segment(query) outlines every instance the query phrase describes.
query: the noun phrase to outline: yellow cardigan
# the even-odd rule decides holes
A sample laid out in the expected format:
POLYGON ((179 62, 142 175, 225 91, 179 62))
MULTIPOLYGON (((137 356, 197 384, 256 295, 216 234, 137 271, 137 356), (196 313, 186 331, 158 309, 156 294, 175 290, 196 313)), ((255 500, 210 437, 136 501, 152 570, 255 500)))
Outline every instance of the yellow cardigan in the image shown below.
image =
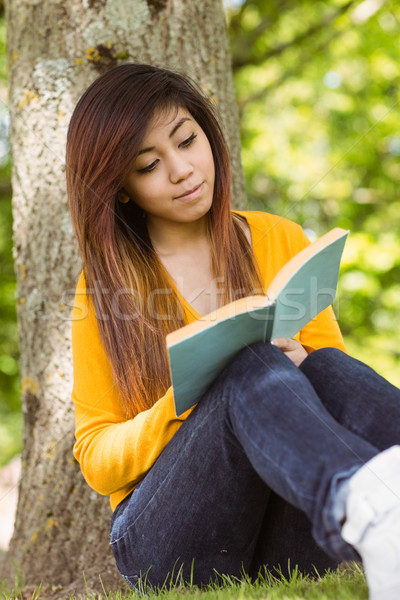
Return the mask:
MULTIPOLYGON (((111 506, 113 510, 133 489, 145 475, 190 412, 189 410, 178 418, 174 414, 172 387, 149 409, 140 413, 132 419, 126 420, 116 386, 113 381, 110 364, 100 339, 93 305, 86 291, 82 273, 77 286, 73 315, 72 335, 74 382, 72 395, 75 408, 76 439, 74 455, 80 464, 82 472, 88 484, 100 494, 110 495, 111 506)), ((260 268, 265 289, 274 276, 285 263, 309 243, 301 228, 289 220, 261 212, 237 212, 246 219, 251 231, 253 249, 260 268)), ((343 340, 332 310, 328 308, 309 324, 295 337, 310 351, 319 347, 332 346, 345 350, 343 340)), ((184 300, 186 322, 194 321, 200 315, 184 300)))

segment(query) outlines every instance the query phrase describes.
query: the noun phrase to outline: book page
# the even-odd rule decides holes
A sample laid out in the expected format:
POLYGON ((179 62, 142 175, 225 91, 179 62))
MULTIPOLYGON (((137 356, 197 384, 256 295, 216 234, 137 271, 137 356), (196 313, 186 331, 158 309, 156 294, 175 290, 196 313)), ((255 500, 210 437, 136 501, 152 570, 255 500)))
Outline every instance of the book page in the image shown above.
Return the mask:
POLYGON ((271 339, 282 336, 291 338, 324 309, 333 303, 336 293, 341 257, 348 232, 344 232, 340 237, 307 258, 290 277, 279 291, 276 300, 275 316, 271 334, 271 339))

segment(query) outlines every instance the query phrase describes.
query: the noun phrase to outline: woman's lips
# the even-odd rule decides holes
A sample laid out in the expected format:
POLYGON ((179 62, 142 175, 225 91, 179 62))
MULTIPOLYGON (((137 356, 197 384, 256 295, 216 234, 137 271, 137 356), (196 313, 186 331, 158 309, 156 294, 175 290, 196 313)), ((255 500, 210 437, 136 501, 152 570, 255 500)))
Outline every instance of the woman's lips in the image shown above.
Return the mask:
POLYGON ((175 200, 184 201, 190 201, 198 197, 202 192, 203 186, 203 182, 201 182, 201 183, 184 192, 184 193, 176 197, 175 196, 175 200))

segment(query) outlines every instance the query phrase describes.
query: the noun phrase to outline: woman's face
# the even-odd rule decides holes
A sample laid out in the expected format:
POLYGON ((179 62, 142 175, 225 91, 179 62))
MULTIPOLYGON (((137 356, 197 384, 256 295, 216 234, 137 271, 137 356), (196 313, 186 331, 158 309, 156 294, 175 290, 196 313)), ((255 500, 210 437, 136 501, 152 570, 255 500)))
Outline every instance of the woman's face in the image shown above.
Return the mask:
POLYGON ((188 111, 182 108, 174 108, 167 112, 157 113, 150 123, 143 140, 141 148, 133 169, 125 183, 124 188, 137 205, 147 213, 148 224, 159 226, 175 223, 191 223, 205 217, 211 207, 213 199, 215 172, 213 156, 209 142, 204 132, 188 111))

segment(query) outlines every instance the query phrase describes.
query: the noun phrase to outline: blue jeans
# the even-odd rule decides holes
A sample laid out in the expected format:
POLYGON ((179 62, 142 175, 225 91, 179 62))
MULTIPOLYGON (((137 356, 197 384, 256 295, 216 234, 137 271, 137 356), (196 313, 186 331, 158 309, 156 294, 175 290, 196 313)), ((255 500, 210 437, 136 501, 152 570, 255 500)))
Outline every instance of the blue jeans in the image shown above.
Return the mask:
POLYGON ((305 573, 334 567, 342 560, 358 560, 357 554, 340 536, 341 527, 337 514, 337 492, 341 483, 380 451, 400 442, 400 390, 392 386, 367 366, 333 348, 321 349, 310 354, 298 369, 281 351, 270 344, 259 343, 243 349, 216 380, 164 450, 150 471, 135 490, 115 509, 111 524, 111 545, 119 571, 132 588, 145 573, 147 582, 155 586, 161 585, 180 570, 184 580, 200 585, 216 579, 217 573, 240 577, 244 571, 254 576, 261 567, 296 565, 305 573))

